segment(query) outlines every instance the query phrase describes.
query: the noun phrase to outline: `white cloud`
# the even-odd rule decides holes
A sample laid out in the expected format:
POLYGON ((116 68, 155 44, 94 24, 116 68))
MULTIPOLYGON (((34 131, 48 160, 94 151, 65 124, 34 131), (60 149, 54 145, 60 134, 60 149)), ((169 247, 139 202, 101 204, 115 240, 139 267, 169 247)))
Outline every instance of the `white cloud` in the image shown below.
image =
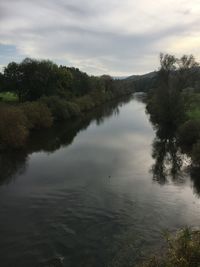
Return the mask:
MULTIPOLYGON (((70 65, 75 65, 83 70, 93 74, 101 74, 106 72, 112 75, 123 75, 137 73, 143 73, 157 68, 159 52, 164 51, 175 54, 186 53, 193 53, 199 58, 200 28, 199 22, 200 12, 200 4, 199 0, 186 1, 184 0, 164 0, 160 1, 148 0, 109 0, 73 0, 73 2, 68 0, 37 0, 33 1, 27 0, 10 0, 8 1, 0 0, 0 43, 6 45, 12 45, 16 47, 16 59, 20 56, 27 56, 39 58, 47 58, 70 65)), ((1 65, 7 63, 11 57, 4 58, 4 62, 0 62, 1 65)))

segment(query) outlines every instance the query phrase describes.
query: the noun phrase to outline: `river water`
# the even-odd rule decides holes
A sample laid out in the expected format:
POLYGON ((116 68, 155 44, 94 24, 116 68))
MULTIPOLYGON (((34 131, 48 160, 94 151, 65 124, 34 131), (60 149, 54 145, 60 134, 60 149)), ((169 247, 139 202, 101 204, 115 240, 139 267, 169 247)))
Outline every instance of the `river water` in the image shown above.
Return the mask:
POLYGON ((59 266, 74 267, 133 266, 136 261, 162 245, 162 232, 167 229, 173 231, 186 225, 198 226, 200 221, 200 201, 197 187, 187 174, 183 174, 180 179, 168 179, 164 182, 153 179, 154 175, 152 170, 155 160, 152 156, 152 146, 155 135, 153 128, 145 111, 145 104, 136 96, 117 103, 110 103, 79 119, 65 125, 58 125, 51 130, 35 133, 31 138, 26 150, 13 153, 7 152, 0 156, 0 267, 48 267, 59 266))

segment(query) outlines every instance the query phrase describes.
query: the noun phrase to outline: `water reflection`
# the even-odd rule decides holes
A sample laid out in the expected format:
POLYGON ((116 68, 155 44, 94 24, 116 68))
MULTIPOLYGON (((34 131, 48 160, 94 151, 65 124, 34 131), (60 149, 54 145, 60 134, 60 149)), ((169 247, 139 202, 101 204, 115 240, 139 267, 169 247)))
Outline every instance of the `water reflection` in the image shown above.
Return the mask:
POLYGON ((29 139, 26 149, 19 151, 9 151, 0 153, 0 185, 7 184, 11 182, 17 176, 25 172, 28 160, 29 155, 35 152, 45 152, 52 153, 64 146, 66 147, 71 144, 76 136, 79 132, 84 130, 94 121, 98 125, 102 124, 107 117, 118 115, 119 113, 119 108, 125 104, 129 102, 132 96, 125 96, 124 98, 117 101, 110 102, 83 116, 74 120, 68 121, 63 124, 59 124, 51 128, 51 129, 39 131, 32 134, 29 139))
POLYGON ((15 176, 22 174, 24 172, 25 172, 27 164, 27 155, 24 151, 18 152, 9 152, 1 153, 0 156, 0 185, 4 184, 5 183, 9 184, 11 180, 15 178, 15 176))
MULTIPOLYGON (((153 182, 149 170, 153 162, 151 155, 152 141, 155 136, 152 128, 145 113, 145 104, 128 98, 123 101, 110 103, 83 117, 65 124, 56 126, 48 131, 37 132, 31 136, 26 150, 13 154, 5 153, 1 159, 1 184, 5 185, 0 187, 0 260, 5 267, 16 266, 24 267, 66 266, 72 267, 81 266, 118 266, 123 267, 133 266, 140 256, 149 254, 151 248, 159 244, 161 230, 166 228, 174 230, 185 225, 199 225, 200 209, 199 203, 191 188, 189 183, 179 187, 172 183, 168 186, 158 186, 157 182, 153 182)), ((157 135, 155 144, 154 159, 158 170, 169 161, 173 162, 172 157, 179 156, 176 145, 175 140, 169 136, 165 137, 166 129, 162 136, 157 135)), ((157 172, 159 177, 166 171, 157 172)))
POLYGON ((196 168, 191 167, 189 163, 190 159, 185 155, 182 152, 175 135, 176 129, 174 129, 174 124, 172 121, 172 125, 167 124, 157 125, 154 124, 154 128, 156 131, 156 136, 153 142, 152 147, 152 156, 154 160, 154 163, 151 170, 153 174, 153 180, 157 182, 161 185, 164 185, 170 182, 170 181, 176 184, 182 184, 186 182, 186 179, 190 178, 192 182, 192 186, 194 190, 194 193, 200 196, 200 170, 196 168))
POLYGON ((190 176, 193 183, 193 186, 194 192, 199 198, 200 196, 200 169, 198 168, 191 168, 189 169, 190 173, 190 176))
POLYGON ((153 176, 154 180, 158 181, 160 184, 164 184, 168 181, 167 178, 170 174, 173 180, 177 180, 180 176, 180 172, 182 164, 182 156, 177 146, 176 140, 174 138, 172 139, 163 139, 155 138, 154 142, 153 143, 153 149, 152 156, 155 160, 155 162, 152 168, 153 176))

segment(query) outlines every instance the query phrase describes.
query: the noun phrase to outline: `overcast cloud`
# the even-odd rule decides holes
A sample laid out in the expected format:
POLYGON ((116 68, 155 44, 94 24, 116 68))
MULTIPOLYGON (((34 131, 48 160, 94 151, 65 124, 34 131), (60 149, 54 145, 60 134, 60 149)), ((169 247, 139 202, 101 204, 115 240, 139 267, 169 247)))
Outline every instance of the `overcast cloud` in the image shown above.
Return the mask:
POLYGON ((116 76, 143 73, 157 69, 158 63, 158 56, 160 52, 168 52, 176 55, 187 54, 194 54, 198 60, 200 57, 200 0, 161 0, 157 1, 153 0, 66 0, 0 0, 0 65, 2 66, 11 61, 19 61, 25 57, 42 58, 48 58, 60 64, 64 64, 70 66, 75 66, 88 73, 97 75, 106 73, 116 76))

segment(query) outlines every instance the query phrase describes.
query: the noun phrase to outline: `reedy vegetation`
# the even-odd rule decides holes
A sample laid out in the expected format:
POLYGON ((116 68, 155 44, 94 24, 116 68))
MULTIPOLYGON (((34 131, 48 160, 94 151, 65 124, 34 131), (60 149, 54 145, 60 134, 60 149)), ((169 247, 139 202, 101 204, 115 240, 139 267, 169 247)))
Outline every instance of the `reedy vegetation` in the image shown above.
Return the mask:
POLYGON ((158 255, 152 257, 141 265, 139 267, 200 267, 200 231, 194 230, 188 228, 184 228, 186 229, 181 230, 174 234, 165 233, 165 239, 167 244, 167 248, 163 251, 159 251, 158 255))

